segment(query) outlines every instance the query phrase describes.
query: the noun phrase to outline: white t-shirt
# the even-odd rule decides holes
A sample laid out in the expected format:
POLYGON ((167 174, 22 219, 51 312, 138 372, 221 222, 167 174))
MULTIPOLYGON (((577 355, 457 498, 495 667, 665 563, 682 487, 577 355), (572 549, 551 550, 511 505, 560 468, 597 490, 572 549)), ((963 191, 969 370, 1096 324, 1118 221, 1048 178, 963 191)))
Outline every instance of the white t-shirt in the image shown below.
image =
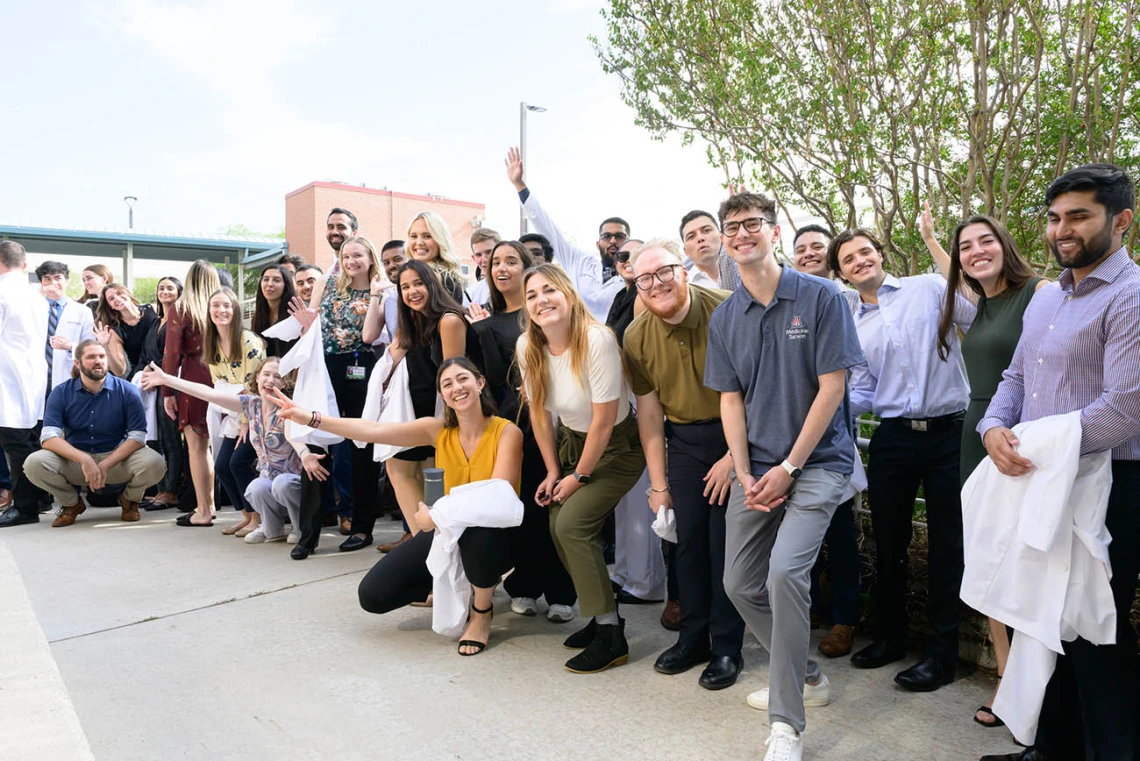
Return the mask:
MULTIPOLYGON (((550 376, 544 408, 557 415, 565 426, 583 434, 589 430, 593 413, 592 404, 618 401, 618 411, 615 423, 621 423, 628 415, 630 393, 623 372, 621 351, 611 331, 603 326, 595 325, 588 330, 588 356, 584 371, 584 384, 579 384, 574 373, 569 350, 556 357, 546 350, 550 376)), ((528 340, 525 333, 519 338, 516 354, 524 357, 528 340)), ((525 368, 522 375, 525 383, 525 368)))

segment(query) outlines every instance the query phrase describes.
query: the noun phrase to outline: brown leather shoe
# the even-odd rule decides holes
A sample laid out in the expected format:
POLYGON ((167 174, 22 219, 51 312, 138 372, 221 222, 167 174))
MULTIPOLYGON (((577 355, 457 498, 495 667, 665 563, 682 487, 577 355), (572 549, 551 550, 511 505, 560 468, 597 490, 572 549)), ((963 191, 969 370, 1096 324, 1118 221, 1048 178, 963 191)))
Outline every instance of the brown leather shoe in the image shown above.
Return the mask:
POLYGON ((7 507, 11 506, 13 499, 11 491, 7 489, 0 489, 0 510, 6 509, 7 507))
POLYGON ((341 535, 346 536, 350 536, 352 533, 352 518, 340 517, 339 522, 339 530, 341 535))
POLYGON ((819 650, 823 655, 834 658, 847 655, 852 650, 855 628, 851 626, 836 624, 819 644, 819 650))
POLYGON ((119 503, 122 509, 121 520, 125 522, 134 522, 140 520, 139 506, 138 502, 127 501, 124 495, 119 495, 119 503))
POLYGON ((670 631, 679 631, 681 619, 681 607, 679 601, 675 600, 669 600, 666 605, 661 615, 660 620, 661 625, 666 629, 670 631))
POLYGON ((62 507, 58 517, 52 522, 52 527, 63 527, 73 525, 78 515, 86 511, 86 505, 80 497, 75 505, 62 507))
POLYGON ((390 552, 400 545, 412 538, 412 533, 405 533, 401 538, 393 542, 382 544, 377 546, 377 550, 381 553, 386 553, 390 552))

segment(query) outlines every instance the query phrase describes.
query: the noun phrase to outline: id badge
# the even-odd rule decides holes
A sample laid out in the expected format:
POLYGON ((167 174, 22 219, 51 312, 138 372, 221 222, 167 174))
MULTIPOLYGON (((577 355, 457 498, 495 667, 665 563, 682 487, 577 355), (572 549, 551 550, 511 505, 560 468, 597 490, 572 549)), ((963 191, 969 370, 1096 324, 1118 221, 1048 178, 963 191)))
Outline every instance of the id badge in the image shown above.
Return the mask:
POLYGON ((358 366, 347 366, 346 376, 348 380, 364 380, 366 376, 366 371, 364 367, 358 366))

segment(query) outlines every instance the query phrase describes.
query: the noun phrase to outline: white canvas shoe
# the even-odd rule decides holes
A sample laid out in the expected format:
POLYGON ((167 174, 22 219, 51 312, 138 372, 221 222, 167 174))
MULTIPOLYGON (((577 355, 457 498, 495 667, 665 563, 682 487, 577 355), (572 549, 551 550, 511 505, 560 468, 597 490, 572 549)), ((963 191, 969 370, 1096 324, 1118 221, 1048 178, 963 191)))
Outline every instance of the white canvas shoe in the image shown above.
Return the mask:
MULTIPOLYGON (((815 685, 805 683, 803 697, 805 707, 822 707, 829 704, 829 683, 826 675, 822 675, 819 683, 815 685)), ((748 694, 747 699, 748 705, 758 710, 767 711, 769 700, 769 688, 764 688, 748 694)))
POLYGON ((299 543, 300 539, 300 533, 296 531, 291 531, 288 535, 286 539, 286 543, 290 545, 295 545, 299 543))
POLYGON ((782 722, 774 722, 769 737, 765 742, 767 749, 764 761, 802 761, 803 750, 802 745, 802 736, 789 725, 782 722))

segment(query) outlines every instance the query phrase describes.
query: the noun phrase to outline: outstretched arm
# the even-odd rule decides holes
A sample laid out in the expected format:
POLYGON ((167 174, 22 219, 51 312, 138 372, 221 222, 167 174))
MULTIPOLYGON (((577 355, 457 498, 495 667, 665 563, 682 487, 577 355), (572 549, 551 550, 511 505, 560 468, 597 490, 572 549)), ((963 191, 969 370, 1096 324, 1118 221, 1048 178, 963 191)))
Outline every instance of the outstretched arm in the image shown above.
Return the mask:
POLYGON ((269 391, 269 397, 279 408, 279 416, 301 425, 309 426, 315 421, 315 428, 357 441, 405 447, 433 446, 443 424, 442 419, 431 417, 420 418, 406 423, 384 423, 356 418, 343 418, 321 415, 319 420, 314 420, 314 413, 301 407, 275 389, 269 391))
POLYGON ((185 393, 233 412, 242 412, 242 407, 238 395, 227 393, 206 385, 189 381, 166 373, 151 362, 148 368, 143 371, 142 386, 146 391, 162 386, 185 393))

